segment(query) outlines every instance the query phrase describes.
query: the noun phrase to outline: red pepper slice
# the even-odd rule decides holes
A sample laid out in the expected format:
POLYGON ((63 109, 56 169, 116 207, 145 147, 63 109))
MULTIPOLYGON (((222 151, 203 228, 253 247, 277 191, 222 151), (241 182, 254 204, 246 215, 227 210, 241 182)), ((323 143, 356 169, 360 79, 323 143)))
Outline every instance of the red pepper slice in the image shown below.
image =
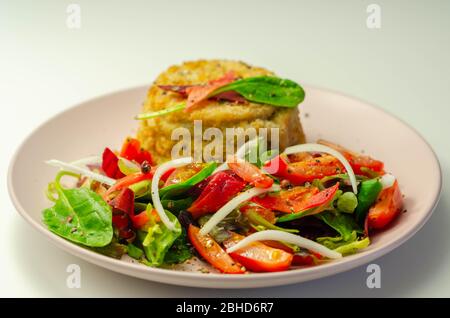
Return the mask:
POLYGON ((344 156, 349 162, 355 174, 365 175, 364 171, 361 171, 361 168, 367 168, 371 170, 379 173, 384 174, 383 167, 384 169, 384 163, 378 160, 372 158, 349 150, 339 145, 323 140, 319 140, 318 143, 325 145, 338 151, 344 155, 344 156))
POLYGON ((108 148, 105 148, 105 149, 102 156, 102 169, 107 176, 111 178, 118 179, 119 179, 125 176, 120 170, 118 166, 118 163, 119 159, 115 153, 108 148))
POLYGON ((395 181, 394 185, 381 191, 375 205, 370 208, 368 213, 367 220, 369 229, 381 229, 385 227, 395 219, 400 213, 402 209, 403 204, 403 200, 401 192, 397 181, 395 181))
POLYGON ((279 192, 267 194, 263 196, 259 196, 252 198, 252 202, 254 202, 270 210, 278 211, 286 213, 294 213, 302 210, 308 200, 313 196, 318 193, 319 193, 319 189, 316 187, 302 187, 298 186, 291 189, 283 190, 279 192))
POLYGON ((190 224, 188 231, 188 236, 190 241, 195 248, 204 259, 213 266, 219 270, 224 273, 233 274, 240 274, 245 272, 245 268, 240 264, 232 259, 221 247, 221 246, 210 237, 210 235, 201 235, 199 228, 190 224))
POLYGON ((218 210, 245 187, 247 183, 240 178, 234 173, 230 171, 220 171, 212 176, 208 183, 203 190, 198 198, 196 199, 188 210, 192 214, 195 219, 205 214, 216 212, 218 210))
MULTIPOLYGON (((234 252, 230 253, 231 257, 243 265, 248 269, 254 272, 271 272, 284 271, 289 269, 293 259, 293 255, 281 249, 274 248, 266 245, 260 242, 254 242, 234 252)), ((232 233, 232 237, 224 242, 224 246, 228 248, 245 238, 245 237, 236 233, 232 233)))
POLYGON ((151 154, 147 151, 141 148, 140 142, 136 139, 132 138, 127 138, 124 143, 121 150, 120 155, 120 157, 122 157, 131 161, 134 161, 140 164, 141 164, 145 161, 147 161, 149 165, 153 165, 153 160, 151 154))
POLYGON ((231 159, 227 163, 230 169, 232 170, 240 177, 245 181, 254 186, 260 188, 270 188, 273 184, 274 180, 264 173, 256 166, 244 160, 239 160, 236 158, 231 159))

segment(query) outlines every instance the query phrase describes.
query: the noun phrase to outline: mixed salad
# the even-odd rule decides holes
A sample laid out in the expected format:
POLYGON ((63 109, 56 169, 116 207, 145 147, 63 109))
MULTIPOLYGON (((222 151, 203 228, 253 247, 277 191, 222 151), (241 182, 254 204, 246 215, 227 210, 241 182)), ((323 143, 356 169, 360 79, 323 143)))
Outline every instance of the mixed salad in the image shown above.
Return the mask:
POLYGON ((128 138, 120 151, 115 152, 106 147, 101 157, 92 157, 69 163, 53 160, 47 162, 61 169, 49 185, 46 194, 55 205, 43 211, 43 221, 52 232, 76 244, 115 258, 122 258, 125 254, 148 266, 161 267, 184 262, 194 257, 203 259, 222 273, 239 274, 250 272, 284 271, 297 266, 318 264, 356 252, 370 245, 370 234, 389 225, 402 209, 402 197, 396 178, 385 171, 382 162, 323 140, 313 144, 301 144, 287 148, 280 155, 271 150, 259 155, 259 138, 249 141, 224 163, 196 163, 189 157, 176 159, 159 165, 154 164, 150 153, 142 149, 137 139, 128 138), (74 178, 74 186, 63 187, 63 178, 74 178), (256 153, 256 160, 249 160, 250 156, 256 153))

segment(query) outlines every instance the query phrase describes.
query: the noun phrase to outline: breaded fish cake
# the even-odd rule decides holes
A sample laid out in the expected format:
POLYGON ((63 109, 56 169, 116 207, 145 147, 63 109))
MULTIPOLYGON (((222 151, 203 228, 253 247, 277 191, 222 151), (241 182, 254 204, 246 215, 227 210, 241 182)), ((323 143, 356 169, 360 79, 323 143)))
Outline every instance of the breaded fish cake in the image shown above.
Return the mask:
MULTIPOLYGON (((212 100, 202 101, 202 107, 197 108, 188 113, 181 111, 160 117, 142 121, 138 133, 138 137, 143 147, 151 152, 158 163, 170 159, 172 148, 176 142, 171 137, 173 130, 179 127, 184 127, 190 130, 193 135, 193 120, 202 120, 203 130, 214 127, 221 129, 225 137, 225 129, 234 127, 246 129, 250 127, 257 128, 280 128, 280 148, 283 149, 287 146, 304 142, 304 136, 300 122, 297 108, 292 109, 254 103, 239 104, 231 102, 212 100)), ((258 76, 275 76, 271 71, 258 67, 254 67, 238 61, 218 60, 201 60, 192 61, 170 67, 158 77, 150 88, 142 110, 148 112, 158 111, 183 102, 185 98, 176 93, 162 90, 158 85, 189 85, 204 84, 210 81, 221 77, 231 71, 238 77, 242 78, 258 76)))

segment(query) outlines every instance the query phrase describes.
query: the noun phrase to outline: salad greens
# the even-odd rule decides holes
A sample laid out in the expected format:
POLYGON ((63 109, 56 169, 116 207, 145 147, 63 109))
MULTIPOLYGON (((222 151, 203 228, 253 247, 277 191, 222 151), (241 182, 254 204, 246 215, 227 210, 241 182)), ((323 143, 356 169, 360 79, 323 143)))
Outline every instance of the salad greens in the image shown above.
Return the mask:
POLYGON ((166 214, 167 214, 171 222, 173 222, 175 226, 175 230, 171 231, 161 222, 154 224, 148 227, 147 231, 138 231, 137 235, 142 244, 143 249, 147 259, 145 262, 151 266, 161 266, 163 263, 167 252, 171 247, 175 241, 182 233, 181 225, 178 220, 173 214, 166 210, 166 214))
POLYGON ((101 196, 87 188, 64 189, 60 183, 62 177, 67 175, 79 178, 79 175, 68 172, 59 172, 50 188, 54 190, 57 198, 54 206, 43 211, 43 221, 51 231, 71 241, 90 247, 103 247, 109 244, 113 238, 112 215, 111 207, 103 200, 101 196))
MULTIPOLYGON (((262 148, 261 138, 252 144, 244 154, 240 148, 236 156, 240 160, 228 161, 224 169, 217 169, 217 163, 189 164, 192 160, 169 162, 159 171, 164 173, 164 180, 169 186, 160 185, 154 175, 159 169, 151 164, 151 155, 141 148, 138 140, 128 139, 119 157, 110 151, 116 160, 103 160, 102 169, 94 174, 88 169, 74 169, 87 177, 82 178, 78 173, 60 171, 46 189, 46 195, 53 205, 42 212, 42 220, 52 232, 92 251, 118 259, 126 255, 148 266, 162 267, 187 261, 195 255, 204 259, 223 273, 268 272, 287 270, 293 265, 311 265, 321 257, 332 260, 355 252, 370 245, 370 229, 380 229, 391 221, 402 209, 401 194, 394 176, 384 173, 382 162, 341 149, 355 173, 349 167, 346 174, 336 174, 342 167, 339 160, 319 161, 323 148, 316 153, 313 144, 307 144, 310 154, 286 157, 286 162, 280 156, 273 158, 274 152, 262 148), (269 158, 275 161, 282 160, 286 171, 269 174, 265 169, 269 158), (65 175, 79 179, 75 188, 65 188, 60 183, 65 175)), ((221 88, 223 92, 231 89, 250 99, 287 105, 303 99, 294 82, 272 78, 261 77, 236 81, 221 88), (272 97, 267 95, 270 90, 276 92, 272 97)))

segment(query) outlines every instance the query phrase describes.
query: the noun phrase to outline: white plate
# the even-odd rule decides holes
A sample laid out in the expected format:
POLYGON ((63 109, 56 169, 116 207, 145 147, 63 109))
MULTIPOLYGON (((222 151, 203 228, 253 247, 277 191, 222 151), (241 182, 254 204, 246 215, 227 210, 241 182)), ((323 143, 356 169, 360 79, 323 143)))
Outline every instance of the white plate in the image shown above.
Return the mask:
POLYGON ((322 265, 283 272, 240 275, 206 274, 195 271, 191 272, 153 268, 142 265, 114 259, 86 250, 51 233, 41 222, 41 211, 50 205, 43 194, 48 182, 54 179, 56 169, 43 164, 45 160, 53 158, 70 161, 83 157, 100 154, 106 146, 119 147, 125 136, 135 134, 137 125, 132 116, 139 112, 147 90, 146 86, 118 92, 88 101, 66 111, 49 120, 32 133, 19 148, 11 163, 8 178, 8 186, 11 198, 16 208, 26 221, 61 248, 92 263, 117 272, 149 280, 178 285, 221 288, 245 288, 271 286, 296 283, 336 274, 369 262, 391 251, 407 240, 421 228, 430 216, 438 200, 441 187, 441 173, 439 163, 432 149, 420 135, 400 120, 383 111, 364 102, 329 91, 312 87, 306 87, 307 98, 301 106, 303 126, 309 142, 322 138, 336 142, 356 151, 363 151, 385 162, 386 169, 397 176, 401 189, 405 196, 405 207, 407 211, 388 229, 373 237, 371 246, 360 253, 322 265))

